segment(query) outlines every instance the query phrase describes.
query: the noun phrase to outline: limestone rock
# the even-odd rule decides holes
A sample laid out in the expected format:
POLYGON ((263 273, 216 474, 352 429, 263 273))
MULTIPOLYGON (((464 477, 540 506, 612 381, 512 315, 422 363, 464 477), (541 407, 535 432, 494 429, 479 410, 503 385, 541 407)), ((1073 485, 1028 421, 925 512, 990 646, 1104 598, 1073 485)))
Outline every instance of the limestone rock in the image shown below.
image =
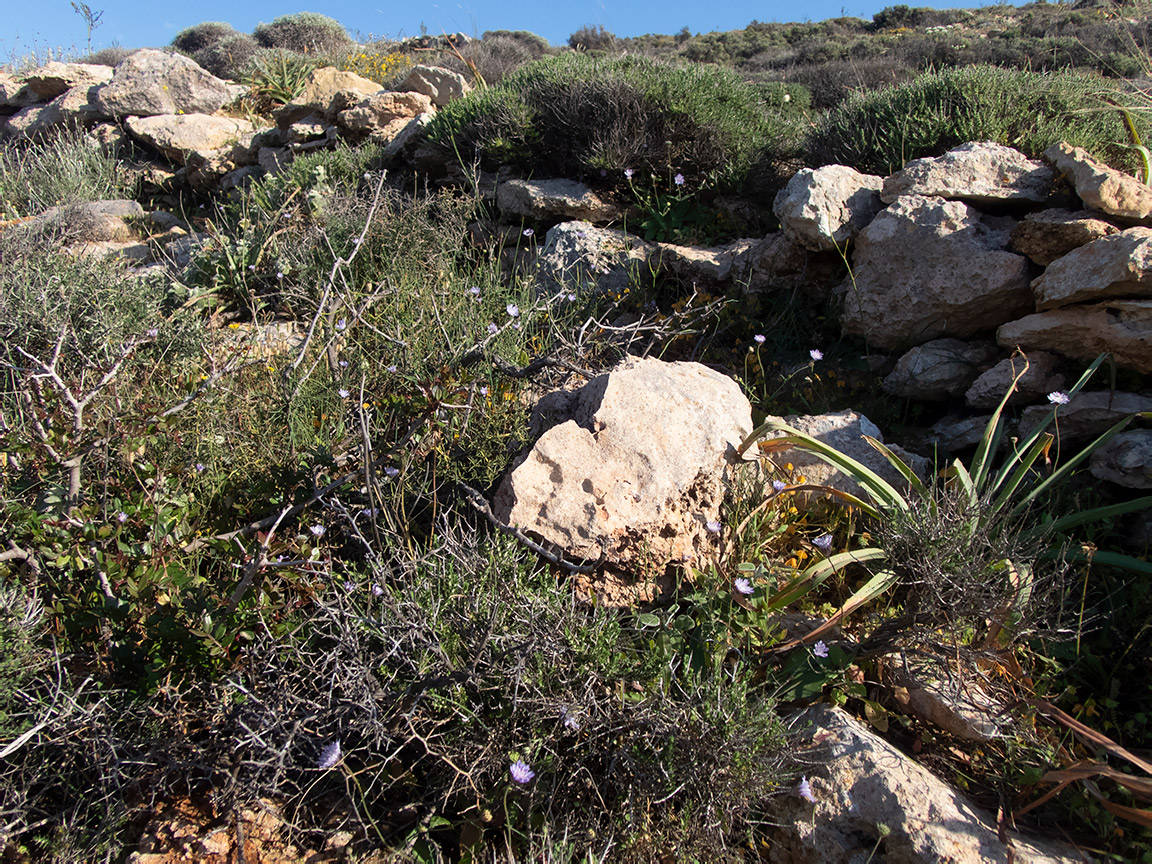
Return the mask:
POLYGON ((984 217, 964 203, 911 195, 902 197, 877 216, 859 235, 853 260, 853 279, 844 285, 843 331, 867 337, 872 344, 885 350, 907 347, 941 336, 967 337, 993 328, 1033 309, 1027 258, 1003 250, 1013 221, 984 217))
MULTIPOLYGON (((904 864, 980 864, 1009 861, 1008 847, 1000 841, 994 817, 977 809, 967 798, 840 709, 817 703, 793 720, 792 726, 800 732, 797 747, 813 765, 808 777, 815 804, 793 796, 781 799, 774 821, 780 825, 767 856, 771 864, 810 861, 826 864, 857 864, 872 858, 904 864), (891 833, 881 840, 876 825, 887 825, 891 833)), ((1073 848, 1051 840, 1025 837, 1015 831, 1008 832, 1016 864, 1079 864, 1084 858, 1073 848)))
POLYGON ((1119 297, 1152 297, 1152 229, 1136 227, 1095 240, 1072 251, 1052 263, 1043 274, 1032 282, 1037 310, 1043 311, 1085 301, 1096 301, 1119 297))
POLYGON ((740 239, 718 247, 681 246, 668 243, 657 243, 659 270, 673 274, 686 284, 713 288, 730 282, 735 278, 743 278, 750 266, 753 251, 757 246, 757 240, 740 239))
POLYGON ((172 114, 130 118, 125 122, 129 132, 137 139, 155 148, 177 164, 186 164, 193 153, 205 159, 214 157, 222 151, 245 153, 250 148, 252 140, 258 131, 250 121, 235 118, 197 114, 172 114))
POLYGON ((1127 219, 1141 221, 1152 217, 1152 189, 1129 175, 1114 169, 1094 158, 1083 148, 1073 147, 1065 142, 1059 142, 1045 150, 1044 158, 1070 180, 1078 196, 1089 208, 1127 219))
MULTIPOLYGON (((1133 414, 1152 410, 1152 397, 1128 392, 1104 390, 1100 391, 1082 391, 1072 397, 1068 404, 1058 406, 1056 410, 1056 424, 1047 429, 1057 435, 1063 444, 1085 443, 1093 440, 1124 418, 1133 414)), ((1020 421, 1020 433, 1027 436, 1052 410, 1051 404, 1028 406, 1022 413, 1020 421)))
POLYGON ((22 90, 24 86, 22 82, 11 74, 4 72, 0 72, 0 108, 8 108, 25 107, 18 104, 15 99, 17 93, 22 90))
POLYGON ((126 57, 115 69, 111 80, 100 87, 96 95, 96 104, 101 113, 111 117, 189 114, 211 114, 236 98, 238 88, 212 75, 186 56, 150 49, 141 49, 126 57))
POLYGON ((961 418, 954 416, 945 417, 933 424, 925 440, 926 444, 948 453, 952 453, 976 446, 982 438, 992 415, 982 415, 961 418))
POLYGON ((63 127, 74 128, 90 125, 103 118, 95 102, 95 96, 98 89, 97 85, 82 85, 70 89, 56 97, 50 103, 33 105, 22 109, 5 121, 5 132, 12 137, 34 139, 63 127))
MULTIPOLYGON (((1041 351, 1032 351, 1027 353, 1028 367, 1018 382, 1016 391, 1009 400, 1009 404, 1034 401, 1048 393, 1062 389, 1065 383, 1064 376, 1056 372, 1059 360, 1055 355, 1041 351)), ((1017 355, 1003 360, 979 376, 965 394, 966 404, 977 409, 992 409, 999 405, 1016 375, 1024 369, 1024 360, 1017 355)))
POLYGON ((1075 306, 1035 313, 1003 325, 997 331, 997 342, 1009 350, 1019 347, 1025 351, 1040 350, 1053 351, 1088 363, 1101 353, 1111 352, 1118 365, 1145 373, 1152 372, 1152 300, 1121 300, 1091 305, 1075 306))
POLYGON ((934 196, 980 203, 1003 201, 1043 202, 1050 198, 1055 177, 1054 172, 1042 163, 1029 159, 1017 150, 994 142, 970 142, 960 146, 939 157, 915 159, 906 164, 904 168, 884 181, 881 197, 884 202, 890 204, 902 195, 934 196))
POLYGON ((145 212, 138 202, 130 200, 107 200, 52 208, 39 215, 31 224, 58 230, 70 242, 135 242, 138 238, 130 223, 145 218, 145 212))
POLYGON ((429 97, 436 108, 441 107, 471 91, 472 87, 462 74, 445 68, 422 65, 415 65, 397 89, 404 91, 411 91, 423 94, 429 97))
MULTIPOLYGON (((793 428, 821 441, 863 464, 898 489, 907 489, 907 482, 885 457, 862 437, 867 435, 883 443, 883 437, 878 427, 863 415, 850 409, 821 415, 792 415, 782 418, 765 418, 782 420, 793 428)), ((806 483, 827 486, 867 500, 867 493, 851 478, 811 452, 796 448, 790 448, 772 453, 772 461, 778 465, 790 463, 794 466, 794 475, 804 477, 806 483)), ((889 445, 890 449, 903 460, 920 476, 926 476, 929 469, 928 460, 905 450, 898 445, 889 445)), ((767 433, 764 440, 787 436, 784 431, 767 433)), ((803 497, 805 504, 822 496, 816 494, 803 497)))
POLYGON ((879 176, 863 174, 848 166, 830 165, 815 169, 803 169, 793 176, 785 188, 777 194, 773 208, 784 232, 791 240, 813 251, 841 251, 875 216, 884 207, 879 196, 882 180, 879 176))
POLYGON ((381 153, 381 161, 385 164, 398 160, 408 161, 414 152, 425 140, 427 126, 431 123, 434 115, 428 112, 419 115, 408 122, 383 149, 381 153))
POLYGON ((972 343, 950 338, 930 341, 909 351, 898 360, 895 368, 883 381, 882 390, 898 397, 942 402, 959 394, 969 387, 973 380, 993 362, 998 353, 996 346, 989 343, 972 343))
POLYGON ((1117 233, 1121 230, 1090 211, 1071 211, 1064 209, 1054 208, 1027 215, 1012 231, 1009 249, 1026 256, 1040 266, 1046 266, 1075 249, 1102 237, 1117 233))
POLYGON ((1152 429, 1127 429, 1119 433, 1095 450, 1089 458, 1090 470, 1096 479, 1106 480, 1126 488, 1141 489, 1152 489, 1152 429))
POLYGON ((326 120, 332 120, 341 112, 360 103, 383 89, 379 84, 350 71, 339 70, 334 67, 321 67, 311 73, 300 95, 276 112, 276 122, 282 129, 313 113, 326 120))
POLYGON ((1003 737, 1006 722, 1002 716, 1006 706, 990 694, 994 689, 988 681, 986 672, 975 663, 965 662, 961 674, 950 664, 925 656, 917 656, 904 652, 880 661, 883 679, 891 688, 894 699, 904 713, 932 724, 960 739, 983 742, 1003 737))
POLYGON ((621 293, 629 287, 632 279, 645 272, 650 258, 655 254, 655 246, 622 231, 596 227, 587 222, 573 221, 558 224, 548 231, 539 262, 538 292, 550 294, 566 291, 591 291, 597 293, 621 293))
POLYGON ((838 252, 814 252, 793 241, 782 231, 765 236, 748 253, 749 261, 747 273, 739 278, 746 279, 749 293, 770 292, 784 290, 797 290, 818 301, 826 299, 835 285, 844 278, 845 263, 838 252))
POLYGON ((507 475, 496 493, 493 509, 499 519, 534 534, 577 558, 600 559, 602 547, 607 561, 619 566, 657 567, 692 556, 715 543, 705 526, 718 518, 729 461, 751 428, 751 406, 735 381, 698 363, 669 363, 652 358, 628 358, 608 373, 599 376, 568 397, 570 416, 544 432, 524 459, 507 475))
POLYGON ((566 221, 584 221, 594 223, 608 222, 620 216, 620 209, 614 204, 604 201, 583 183, 565 179, 525 180, 520 179, 511 179, 500 184, 497 189, 497 204, 502 214, 507 218, 521 218, 540 221, 560 219, 566 221))
POLYGON ((24 76, 24 84, 42 101, 49 101, 77 86, 89 87, 105 83, 112 79, 113 71, 110 67, 92 64, 66 63, 52 61, 24 76))
POLYGON ((428 114, 434 111, 431 100, 421 93, 381 91, 368 97, 352 107, 340 112, 337 116, 337 122, 348 131, 367 136, 380 141, 390 141, 405 128, 412 119, 423 114, 428 114))

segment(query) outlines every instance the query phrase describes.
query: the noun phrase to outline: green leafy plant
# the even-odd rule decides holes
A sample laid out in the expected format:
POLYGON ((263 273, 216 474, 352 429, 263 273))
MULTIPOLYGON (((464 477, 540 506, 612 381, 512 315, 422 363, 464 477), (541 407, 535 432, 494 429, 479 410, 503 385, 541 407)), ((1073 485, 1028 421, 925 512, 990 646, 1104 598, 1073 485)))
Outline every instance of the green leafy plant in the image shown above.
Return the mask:
POLYGON ((244 82, 249 87, 251 95, 261 102, 279 105, 290 103, 302 93, 311 74, 318 66, 317 62, 286 51, 278 51, 256 56, 244 82))
POLYGON ((277 17, 270 23, 260 23, 254 28, 253 35, 262 47, 284 49, 294 52, 324 55, 346 50, 351 41, 346 31, 338 21, 322 14, 310 12, 302 12, 277 17))

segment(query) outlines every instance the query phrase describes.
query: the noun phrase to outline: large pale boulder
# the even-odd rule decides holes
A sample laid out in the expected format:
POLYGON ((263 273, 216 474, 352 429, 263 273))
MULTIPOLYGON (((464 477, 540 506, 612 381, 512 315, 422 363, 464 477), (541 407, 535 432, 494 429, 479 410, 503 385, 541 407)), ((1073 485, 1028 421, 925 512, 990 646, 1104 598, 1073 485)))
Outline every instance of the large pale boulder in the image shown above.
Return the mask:
POLYGON ((905 754, 862 725, 842 709, 821 703, 808 708, 790 724, 798 731, 797 749, 812 766, 807 776, 814 803, 792 795, 779 799, 768 860, 774 864, 808 861, 824 864, 857 864, 870 860, 918 864, 981 864, 1013 860, 1019 864, 1079 864, 1084 859, 1073 847, 1052 840, 1027 837, 1005 825, 1007 843, 1000 838, 994 818, 905 754), (890 834, 881 836, 879 825, 888 827, 890 834))
POLYGON ((609 222, 621 215, 620 208, 602 199, 583 183, 566 179, 551 179, 535 180, 511 179, 499 184, 496 193, 497 205, 504 216, 511 219, 582 221, 597 223, 609 222))
POLYGON ((108 82, 114 77, 112 68, 101 65, 52 61, 24 76, 24 85, 42 101, 52 100, 69 90, 78 86, 90 87, 108 82))
POLYGON ((1026 351, 1047 350, 1087 362, 1106 352, 1110 352, 1119 366, 1145 373, 1152 372, 1152 300, 1121 300, 1109 302, 1056 309, 1032 314, 1003 325, 997 331, 997 341, 1002 347, 1010 349, 1018 347, 1026 351))
POLYGON ((418 93, 381 91, 364 99, 352 107, 339 112, 336 119, 338 124, 350 132, 370 137, 378 141, 390 141, 404 129, 413 118, 434 111, 431 101, 427 96, 418 93))
POLYGON ((415 92, 427 95, 438 109, 471 91, 472 87, 460 73, 445 68, 422 65, 415 65, 410 71, 402 83, 398 86, 398 90, 415 92))
POLYGON ((70 242, 126 242, 138 240, 138 233, 133 227, 133 223, 142 223, 146 213, 138 202, 130 200, 105 200, 51 208, 26 224, 58 231, 70 242))
POLYGON ((714 543, 706 525, 717 519, 729 469, 738 446, 752 428, 750 404, 735 380, 697 363, 628 358, 610 372, 600 375, 575 392, 558 395, 550 410, 565 419, 543 432, 530 451, 505 478, 495 496, 493 510, 502 521, 517 526, 578 559, 603 559, 612 564, 643 569, 694 556, 714 543))
POLYGON ((1094 451, 1089 460, 1090 471, 1095 478, 1111 482, 1126 488, 1139 489, 1152 489, 1152 429, 1129 429, 1119 433, 1094 451))
POLYGON ((1093 241, 1074 250, 1053 262, 1032 284, 1037 310, 1043 311, 1086 301, 1097 301, 1121 297, 1152 297, 1152 228, 1135 227, 1093 241))
POLYGON ((754 252, 758 249, 758 240, 740 239, 717 247, 682 246, 669 243, 657 243, 657 267, 660 272, 674 274, 682 283, 706 289, 714 289, 735 279, 743 279, 749 270, 754 252))
POLYGON ((0 108, 4 108, 11 109, 17 107, 25 107, 17 103, 15 98, 17 93, 24 89, 23 82, 7 72, 0 71, 0 108))
POLYGON ((1023 256, 1004 251, 1014 219, 985 217, 962 202, 908 195, 902 197, 877 216, 857 237, 852 278, 844 283, 843 331, 866 337, 872 345, 885 349, 905 348, 940 336, 970 337, 1031 311, 1033 303, 1029 285, 1029 264, 1023 256))
POLYGON ((999 353, 995 345, 981 342, 972 343, 950 338, 930 341, 909 351, 900 358, 892 372, 883 380, 882 390, 898 397, 935 401, 947 400, 965 391, 982 371, 987 369, 999 353))
POLYGON ((155 148, 177 164, 186 164, 192 156, 207 159, 217 158, 222 151, 244 153, 251 149, 253 137, 260 131, 250 121, 236 118, 198 114, 172 114, 129 118, 125 125, 135 138, 155 148))
POLYGON ((773 209, 785 234, 793 241, 813 251, 841 251, 875 216, 883 207, 879 194, 883 178, 861 173, 850 167, 841 165, 829 165, 814 169, 805 168, 795 174, 775 198, 773 209))
POLYGON ((46 104, 35 104, 22 109, 6 120, 4 126, 6 133, 13 137, 34 139, 63 128, 78 128, 91 125, 104 118, 95 102, 95 96, 98 90, 98 85, 81 85, 70 89, 59 95, 46 104))
POLYGON ((1040 266, 1046 266, 1075 249, 1103 237, 1118 233, 1120 229, 1090 211, 1070 211, 1065 209, 1053 208, 1029 214, 1015 226, 1011 234, 1010 251, 1025 255, 1040 266))
POLYGON ((141 49, 126 57, 115 69, 111 80, 99 88, 95 98, 97 106, 102 114, 113 117, 203 113, 212 114, 237 97, 243 89, 213 76, 188 57, 151 49, 141 49))
POLYGON ((646 273, 649 260, 657 251, 653 245, 620 230, 595 227, 588 222, 573 221, 558 224, 549 230, 539 260, 539 276, 537 288, 541 293, 552 294, 561 291, 583 291, 618 294, 629 288, 633 280, 646 273))
POLYGON ((380 154, 381 162, 387 164, 393 161, 410 159, 425 140, 427 127, 432 121, 434 116, 430 111, 419 115, 408 122, 385 146, 380 154))
POLYGON ((383 89, 379 84, 355 73, 330 67, 322 67, 312 71, 300 95, 276 112, 276 122, 282 129, 312 114, 327 120, 333 120, 340 112, 358 105, 383 89))
POLYGON ((1045 150, 1044 158, 1069 180, 1083 203, 1094 210, 1131 220, 1142 221, 1152 217, 1152 189, 1131 176, 1110 167, 1096 159, 1083 148, 1074 147, 1065 142, 1060 142, 1045 150))
POLYGON ((975 379, 965 395, 965 401, 971 407, 978 409, 992 409, 999 405, 1015 377, 1023 372, 1017 384, 1017 388, 1010 399, 1009 404, 1034 401, 1045 397, 1048 393, 1063 389, 1065 382, 1064 376, 1058 373, 1059 358, 1052 354, 1041 351, 1030 351, 1027 356, 1027 363, 1018 355, 1004 359, 975 379))
POLYGON ((900 171, 883 181, 881 196, 883 201, 890 204, 902 195, 936 196, 979 203, 1002 202, 1046 202, 1051 196, 1055 173, 1042 163, 1029 159, 1017 150, 994 142, 971 142, 962 145, 939 157, 912 160, 900 171))

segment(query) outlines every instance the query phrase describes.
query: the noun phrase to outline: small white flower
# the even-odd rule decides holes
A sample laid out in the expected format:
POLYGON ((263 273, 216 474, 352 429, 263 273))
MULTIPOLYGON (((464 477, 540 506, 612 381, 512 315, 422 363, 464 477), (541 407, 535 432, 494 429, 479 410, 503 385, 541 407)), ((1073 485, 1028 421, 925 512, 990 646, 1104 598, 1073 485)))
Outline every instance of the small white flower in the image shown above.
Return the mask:
POLYGON ((812 360, 817 361, 822 360, 824 356, 822 351, 819 349, 811 349, 809 353, 812 360))
POLYGON ((350 395, 350 391, 342 388, 338 391, 338 395, 342 398, 346 398, 350 395))
POLYGON ((755 334, 753 340, 759 345, 763 345, 766 341, 766 336, 762 334, 755 334))
POLYGON ((739 577, 734 580, 734 586, 737 592, 745 596, 750 595, 755 591, 749 579, 743 577, 739 577))
POLYGON ((521 314, 517 305, 511 303, 507 305, 506 310, 508 315, 513 318, 517 317, 521 314))
POLYGON ((829 653, 827 645, 821 640, 814 644, 812 650, 813 655, 819 658, 827 658, 829 653))
POLYGON ((722 523, 718 521, 708 521, 706 524, 706 528, 710 533, 719 534, 722 529, 722 523))
POLYGON ((1068 394, 1061 391, 1055 391, 1047 394, 1047 399, 1052 403, 1058 405, 1065 405, 1070 402, 1070 398, 1068 394))
POLYGON ((309 527, 309 530, 312 535, 318 538, 324 534, 326 529, 323 525, 317 524, 309 527))

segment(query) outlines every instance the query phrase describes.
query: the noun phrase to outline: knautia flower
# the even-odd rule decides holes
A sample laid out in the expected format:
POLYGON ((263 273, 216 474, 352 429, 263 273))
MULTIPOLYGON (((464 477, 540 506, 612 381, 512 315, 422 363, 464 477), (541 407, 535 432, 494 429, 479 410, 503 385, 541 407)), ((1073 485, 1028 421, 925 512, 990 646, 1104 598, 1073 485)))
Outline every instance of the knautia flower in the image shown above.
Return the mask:
POLYGON ((126 522, 128 518, 128 514, 122 511, 117 514, 116 518, 118 522, 122 523, 126 522))
POLYGON ((813 645, 812 652, 814 656, 823 659, 828 657, 829 652, 828 647, 824 641, 820 640, 813 645))
POLYGON ((479 395, 486 397, 489 395, 489 388, 486 386, 481 386, 479 389, 479 395))
POLYGON ((194 468, 197 473, 201 473, 206 470, 206 466, 202 463, 196 463, 194 468))
POLYGON ((634 173, 633 169, 629 168, 625 168, 623 173, 626 178, 630 180, 633 177, 634 173))
POLYGON ((397 365, 393 364, 386 367, 386 371, 390 373, 397 373, 398 369, 397 365))
POLYGON ((391 466, 387 466, 384 468, 384 472, 387 477, 392 478, 396 477, 400 473, 398 468, 391 466))
POLYGON ((810 356, 813 361, 818 361, 824 358, 823 352, 819 349, 811 349, 809 352, 810 356))
POLYGON ((335 326, 338 331, 342 331, 346 328, 347 324, 346 319, 342 318, 337 321, 335 326))
POLYGON ((674 176, 674 182, 676 186, 683 186, 685 182, 685 177, 679 173, 674 176))
POLYGON ((384 589, 378 584, 373 584, 371 589, 373 596, 379 598, 384 594, 384 589))
POLYGON ((352 240, 354 245, 358 246, 362 243, 362 239, 361 237, 357 237, 352 240))
POLYGON ((156 338, 159 333, 159 328, 150 328, 145 334, 150 338, 156 338))
POLYGON ((506 310, 508 315, 513 318, 517 317, 521 314, 517 305, 511 303, 506 306, 506 310))
POLYGON ((479 298, 481 294, 481 288, 478 286, 473 286, 469 288, 469 292, 475 297, 479 298))
POLYGON ((252 265, 248 265, 248 270, 254 272, 256 269, 256 267, 253 263, 252 265))
POLYGON ((490 335, 494 335, 498 333, 499 328, 494 322, 490 322, 487 327, 487 331, 490 335))
POLYGON ((349 364, 350 363, 346 360, 339 360, 338 365, 342 368, 347 368, 349 364))
POLYGON ((766 336, 762 334, 755 334, 753 340, 759 345, 763 345, 766 341, 766 336))
POLYGON ((746 596, 754 593, 754 588, 749 579, 743 577, 739 577, 734 580, 735 590, 739 593, 746 596))
POLYGON ((773 480, 771 485, 775 493, 778 494, 782 492, 788 488, 788 484, 782 481, 778 480, 773 480))
POLYGON ((802 798, 810 803, 815 803, 816 799, 806 776, 803 776, 794 791, 795 796, 802 798))
POLYGON ((351 392, 346 389, 342 388, 338 390, 338 395, 342 398, 348 398, 351 392))
POLYGON ((562 708, 561 713, 563 721, 563 725, 570 731, 579 731, 580 727, 580 723, 578 717, 578 710, 574 707, 562 708))
POLYGON ((1047 395, 1047 399, 1052 403, 1058 405, 1065 405, 1069 403, 1070 399, 1069 395, 1061 391, 1053 391, 1047 395))
POLYGON ((718 521, 708 521, 705 526, 708 532, 716 534, 720 533, 722 529, 722 523, 718 521))
POLYGON ((524 237, 529 238, 534 237, 534 230, 531 228, 525 228, 522 233, 524 237))
POLYGON ((318 770, 328 770, 334 767, 340 761, 341 755, 340 741, 338 739, 325 748, 321 753, 317 763, 318 770))
POLYGON ((510 766, 509 771, 512 780, 518 784, 524 785, 530 782, 535 776, 535 774, 527 763, 522 760, 519 760, 510 766))
POLYGON ((309 530, 312 535, 318 538, 324 534, 326 529, 323 525, 317 524, 309 527, 309 530))
POLYGON ((575 293, 569 293, 567 296, 567 300, 570 302, 575 302, 577 298, 575 293))
POLYGON ((284 275, 282 271, 281 272, 277 272, 276 277, 278 280, 282 280, 284 277, 284 275))
POLYGON ((830 553, 833 545, 833 538, 831 534, 823 534, 813 539, 812 543, 826 555, 830 553))

